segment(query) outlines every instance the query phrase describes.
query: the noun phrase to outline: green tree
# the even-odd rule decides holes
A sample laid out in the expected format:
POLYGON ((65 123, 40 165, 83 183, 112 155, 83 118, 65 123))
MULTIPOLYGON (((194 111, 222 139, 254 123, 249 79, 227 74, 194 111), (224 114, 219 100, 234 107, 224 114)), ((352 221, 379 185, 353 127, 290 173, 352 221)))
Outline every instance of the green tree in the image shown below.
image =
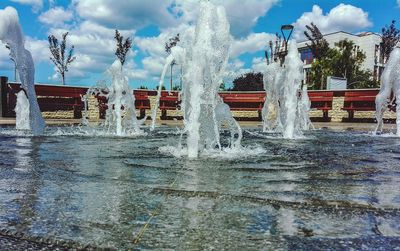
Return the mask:
POLYGON ((323 36, 318 27, 313 23, 309 24, 311 25, 306 25, 306 29, 309 31, 305 31, 304 34, 311 43, 310 44, 306 44, 307 46, 311 51, 315 59, 319 60, 322 58, 326 57, 329 52, 329 45, 325 38, 323 36))
POLYGON ((385 63, 389 57, 391 52, 398 43, 399 43, 400 39, 400 31, 395 25, 396 20, 392 20, 391 25, 383 27, 382 29, 382 33, 381 48, 381 54, 382 62, 385 63))
POLYGON ((181 91, 181 87, 178 85, 174 85, 172 89, 174 91, 181 91))
POLYGON ((73 57, 74 48, 73 44, 71 47, 68 52, 67 56, 65 55, 67 44, 67 40, 68 32, 67 32, 62 35, 62 40, 60 44, 58 40, 54 35, 49 35, 48 38, 51 55, 50 59, 52 60, 61 76, 62 81, 62 85, 65 85, 65 73, 68 72, 68 67, 76 58, 77 57, 73 57))
POLYGON ((263 74, 259 72, 258 73, 250 72, 234 79, 233 82, 233 86, 231 90, 234 91, 263 91, 263 74))
POLYGON ((315 89, 323 89, 325 86, 327 76, 333 75, 332 69, 330 66, 333 58, 337 57, 337 51, 330 49, 328 43, 319 29, 314 23, 309 24, 311 25, 306 25, 306 30, 304 34, 310 42, 305 44, 311 51, 315 60, 312 64, 311 77, 311 84, 308 88, 315 89))
POLYGON ((351 89, 361 89, 374 88, 378 88, 380 83, 372 79, 372 72, 369 70, 359 70, 352 80, 351 84, 349 81, 348 86, 348 88, 351 89))
POLYGON ((219 91, 226 91, 227 89, 224 82, 222 82, 219 87, 219 91))
POLYGON ((342 40, 335 44, 339 52, 337 58, 334 58, 333 64, 334 76, 342 77, 347 79, 348 83, 352 83, 355 77, 361 70, 362 63, 365 61, 366 56, 364 52, 360 50, 358 46, 355 45, 353 41, 345 39, 346 40, 342 40))
POLYGON ((123 37, 118 30, 115 30, 115 37, 114 37, 117 43, 117 48, 115 54, 117 56, 121 63, 121 65, 124 65, 126 58, 126 56, 132 46, 132 39, 130 38, 125 39, 125 42, 123 37))
POLYGON ((334 75, 334 71, 333 66, 336 59, 339 58, 339 54, 338 50, 334 49, 328 48, 328 51, 327 51, 325 56, 317 60, 314 60, 311 66, 311 85, 308 87, 311 89, 318 89, 316 90, 324 89, 326 86, 326 80, 328 76, 332 76, 334 75))
POLYGON ((362 65, 366 57, 365 53, 356 46, 353 41, 345 39, 335 43, 335 48, 329 48, 323 57, 314 61, 311 67, 311 79, 313 84, 312 89, 324 89, 326 86, 326 77, 331 76, 346 78, 349 88, 366 88, 379 86, 373 80, 371 71, 362 69, 362 65))

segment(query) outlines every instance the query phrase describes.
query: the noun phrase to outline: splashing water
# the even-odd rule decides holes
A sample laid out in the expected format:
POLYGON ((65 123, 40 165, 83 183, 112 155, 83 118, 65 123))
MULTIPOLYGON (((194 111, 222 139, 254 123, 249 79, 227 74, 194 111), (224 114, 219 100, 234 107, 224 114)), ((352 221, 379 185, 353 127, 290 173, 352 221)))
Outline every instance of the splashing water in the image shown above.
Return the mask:
MULTIPOLYGON (((135 97, 132 90, 129 86, 127 77, 124 72, 121 63, 117 58, 108 70, 109 75, 112 77, 112 83, 110 88, 105 86, 99 87, 101 86, 89 88, 86 94, 82 97, 85 103, 85 107, 84 117, 87 117, 87 107, 88 97, 93 95, 104 96, 108 100, 105 120, 104 125, 106 132, 102 133, 107 135, 126 136, 144 134, 140 127, 145 121, 147 117, 143 118, 142 120, 138 120, 136 116, 135 97)), ((87 119, 83 118, 83 124, 88 125, 87 119)), ((100 132, 94 132, 97 134, 100 132)))
MULTIPOLYGON (((236 126, 236 128, 230 127, 231 135, 237 130, 241 132, 236 122, 233 122, 233 117, 223 104, 222 99, 218 96, 218 92, 229 56, 229 52, 231 41, 230 29, 224 8, 219 6, 217 7, 209 2, 201 2, 199 16, 195 31, 195 36, 193 45, 187 51, 184 67, 183 105, 184 109, 184 130, 187 134, 188 158, 196 158, 201 150, 208 149, 221 148, 219 126, 219 121, 231 121, 227 124, 236 126), (215 112, 217 107, 219 113, 215 112)), ((240 145, 240 134, 237 142, 235 142, 235 146, 240 145)))
MULTIPOLYGON (((383 116, 385 111, 387 110, 390 103, 393 104, 395 99, 400 103, 400 79, 399 75, 400 65, 400 48, 395 48, 391 53, 388 61, 386 65, 385 69, 382 74, 380 91, 376 97, 376 118, 378 123, 376 128, 375 133, 382 131, 383 127, 383 116), (391 95, 393 92, 393 98, 391 101, 391 95)), ((397 126, 397 136, 400 136, 400 109, 397 108, 396 111, 397 118, 396 122, 397 126)))
POLYGON ((301 88, 301 83, 303 79, 303 63, 300 58, 297 47, 296 41, 293 40, 289 42, 289 50, 285 60, 285 64, 282 68, 278 62, 274 62, 266 67, 264 75, 264 88, 267 93, 266 101, 263 108, 263 132, 269 131, 281 133, 284 138, 292 139, 302 137, 302 130, 308 130, 312 125, 308 114, 311 104, 308 97, 306 85, 303 89, 301 97, 299 99, 299 92, 301 88))
POLYGON ((96 85, 91 87, 87 90, 86 94, 81 97, 82 102, 83 100, 84 105, 84 109, 82 115, 83 113, 81 124, 85 126, 90 126, 89 119, 89 101, 90 97, 107 97, 108 93, 108 88, 104 80, 100 80, 102 81, 98 81, 96 85))
POLYGON ((296 122, 296 114, 298 106, 298 92, 300 89, 301 82, 303 78, 303 64, 300 59, 297 47, 296 42, 292 40, 289 43, 289 49, 288 54, 285 60, 285 79, 283 83, 283 93, 280 100, 281 104, 282 112, 280 113, 283 124, 283 134, 284 138, 295 138, 295 136, 301 136, 302 133, 296 122))
POLYGON ((163 83, 165 76, 167 70, 169 65, 173 62, 174 58, 172 54, 171 55, 167 57, 166 62, 165 64, 160 78, 159 85, 157 92, 156 103, 152 111, 152 122, 150 128, 150 129, 152 132, 155 128, 156 119, 157 111, 159 107, 159 103, 161 95, 163 83))
POLYGON ((315 129, 315 128, 312 123, 309 116, 309 112, 311 107, 311 102, 309 98, 307 89, 307 85, 303 85, 301 94, 301 98, 298 105, 298 120, 300 129, 304 131, 304 130, 315 129))
POLYGON ((29 116, 30 112, 30 105, 24 91, 21 90, 17 95, 17 100, 15 109, 16 115, 16 129, 19 130, 30 130, 29 116))
POLYGON ((44 133, 45 123, 39 108, 34 87, 34 75, 35 71, 34 64, 31 54, 24 46, 25 41, 19 22, 17 11, 11 7, 7 7, 3 10, 0 10, 0 40, 8 45, 10 49, 10 55, 16 63, 16 67, 21 80, 21 86, 26 92, 29 103, 29 122, 31 130, 34 135, 41 135, 44 133))
POLYGON ((128 79, 124 73, 121 62, 119 60, 115 60, 115 61, 112 65, 108 71, 112 78, 112 84, 109 92, 107 97, 108 99, 108 108, 106 112, 106 120, 105 125, 108 129, 109 132, 115 132, 119 136, 130 134, 136 134, 141 133, 140 126, 145 120, 145 118, 139 122, 136 117, 135 102, 135 98, 132 90, 128 84, 128 79))
POLYGON ((271 131, 280 132, 282 131, 282 124, 280 120, 279 110, 279 89, 282 82, 283 73, 283 69, 277 61, 267 65, 264 75, 263 79, 264 89, 266 92, 266 98, 262 112, 263 122, 263 132, 271 131))
POLYGON ((230 29, 224 8, 219 6, 215 6, 209 2, 204 1, 200 3, 199 15, 195 31, 195 35, 193 43, 187 49, 177 46, 171 49, 171 57, 166 61, 174 60, 183 67, 182 108, 184 116, 184 128, 182 133, 186 133, 187 137, 186 141, 187 149, 184 151, 189 158, 197 158, 202 151, 217 148, 222 151, 220 139, 220 132, 223 126, 227 126, 231 133, 231 138, 230 147, 239 147, 242 133, 239 125, 233 118, 228 108, 219 96, 218 92, 229 56, 229 52, 231 41, 230 29), (235 141, 235 134, 237 137, 235 141))

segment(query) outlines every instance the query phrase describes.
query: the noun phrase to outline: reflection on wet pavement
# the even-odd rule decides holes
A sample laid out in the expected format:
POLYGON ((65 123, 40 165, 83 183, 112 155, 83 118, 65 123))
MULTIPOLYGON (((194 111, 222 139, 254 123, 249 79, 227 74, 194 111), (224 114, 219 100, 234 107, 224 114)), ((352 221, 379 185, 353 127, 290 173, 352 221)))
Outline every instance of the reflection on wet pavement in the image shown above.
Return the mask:
POLYGON ((138 248, 145 249, 178 249, 183 250, 220 249, 304 249, 394 249, 400 246, 400 139, 393 137, 375 137, 355 132, 337 132, 322 130, 310 132, 306 139, 293 141, 261 137, 256 133, 245 133, 243 145, 256 145, 266 150, 257 157, 220 159, 203 157, 197 160, 179 159, 159 152, 159 147, 178 144, 174 129, 164 127, 147 136, 132 138, 65 136, 30 137, 26 136, 13 136, 3 132, 0 137, 0 228, 21 233, 32 237, 71 241, 79 244, 120 249, 138 248))

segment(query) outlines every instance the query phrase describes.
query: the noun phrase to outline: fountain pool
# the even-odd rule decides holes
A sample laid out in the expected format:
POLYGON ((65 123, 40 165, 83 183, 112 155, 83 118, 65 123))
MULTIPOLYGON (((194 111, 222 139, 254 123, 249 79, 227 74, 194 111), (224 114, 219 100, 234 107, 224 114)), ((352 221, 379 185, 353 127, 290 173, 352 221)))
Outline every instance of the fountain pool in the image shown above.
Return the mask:
POLYGON ((177 133, 175 128, 162 126, 142 137, 91 137, 76 134, 77 129, 49 127, 44 136, 32 137, 10 127, 0 128, 0 232, 35 240, 43 239, 52 243, 58 240, 68 241, 68 246, 82 246, 89 245, 100 248, 133 249, 224 250, 258 250, 262 249, 281 250, 302 250, 323 249, 340 250, 353 248, 359 250, 393 250, 400 246, 400 197, 398 186, 400 179, 399 167, 400 151, 400 141, 395 137, 374 136, 366 132, 319 130, 307 132, 304 139, 292 140, 278 139, 260 133, 260 129, 243 128, 243 145, 252 145, 264 150, 258 154, 247 157, 226 153, 200 155, 198 159, 178 158, 159 151, 160 147, 176 144, 177 133))

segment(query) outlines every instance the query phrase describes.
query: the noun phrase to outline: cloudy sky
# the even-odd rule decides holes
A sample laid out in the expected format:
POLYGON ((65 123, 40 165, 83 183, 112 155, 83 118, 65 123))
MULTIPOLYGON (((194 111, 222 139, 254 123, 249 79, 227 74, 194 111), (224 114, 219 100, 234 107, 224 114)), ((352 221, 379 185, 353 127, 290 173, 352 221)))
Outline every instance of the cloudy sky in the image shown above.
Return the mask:
MULTIPOLYGON (((188 40, 195 24, 199 0, 126 0, 122 1, 110 0, 0 0, 0 10, 10 5, 18 11, 21 25, 26 36, 26 46, 32 53, 36 66, 36 82, 58 84, 60 80, 50 59, 47 38, 51 33, 59 37, 65 32, 69 31, 69 43, 75 46, 76 61, 71 64, 67 77, 67 85, 89 86, 106 77, 105 71, 115 58, 114 30, 119 29, 125 37, 132 37, 134 45, 125 64, 132 88, 144 85, 154 88, 160 75, 166 55, 164 48, 165 42, 179 32, 183 40, 188 40)), ((400 0, 240 0, 211 0, 213 3, 224 5, 230 22, 233 39, 226 81, 228 81, 237 74, 260 69, 263 61, 263 52, 269 40, 282 24, 295 24, 294 38, 301 41, 305 25, 313 22, 319 26, 323 33, 327 33, 341 30, 355 33, 365 31, 379 32, 383 26, 400 16, 400 0)), ((13 79, 13 65, 4 46, 0 46, 0 75, 5 75, 13 79)))

